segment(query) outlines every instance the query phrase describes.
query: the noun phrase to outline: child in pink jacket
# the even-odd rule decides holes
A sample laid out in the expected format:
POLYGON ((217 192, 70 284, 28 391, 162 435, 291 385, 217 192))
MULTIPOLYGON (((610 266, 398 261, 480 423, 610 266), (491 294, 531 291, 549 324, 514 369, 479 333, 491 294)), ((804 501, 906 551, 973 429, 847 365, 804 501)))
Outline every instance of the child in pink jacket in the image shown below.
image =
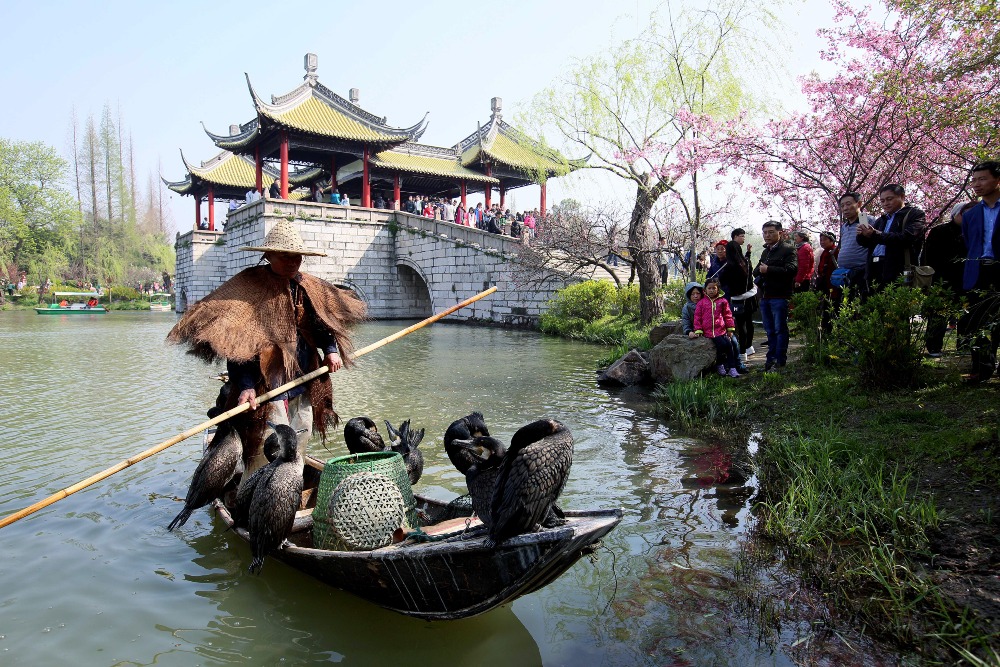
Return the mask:
POLYGON ((719 375, 739 378, 738 365, 738 354, 730 335, 735 329, 734 319, 728 303, 721 293, 718 280, 713 278, 706 281, 704 291, 704 297, 698 301, 694 315, 694 333, 711 339, 715 345, 719 356, 726 361, 716 367, 719 375))

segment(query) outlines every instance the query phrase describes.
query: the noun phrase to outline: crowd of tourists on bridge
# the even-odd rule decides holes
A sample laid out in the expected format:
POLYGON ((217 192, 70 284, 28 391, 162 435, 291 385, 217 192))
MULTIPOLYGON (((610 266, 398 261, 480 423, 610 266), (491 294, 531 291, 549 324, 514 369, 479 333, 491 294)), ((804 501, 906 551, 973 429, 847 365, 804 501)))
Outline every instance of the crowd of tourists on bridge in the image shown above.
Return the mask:
MULTIPOLYGON (((907 203, 905 189, 899 184, 885 184, 877 193, 883 215, 876 217, 861 211, 861 195, 851 191, 840 196, 841 222, 838 235, 826 230, 818 235, 819 251, 814 251, 808 232, 786 230, 774 219, 763 224, 764 249, 754 267, 744 229, 733 229, 729 239, 718 240, 706 267, 706 284, 688 283, 685 290, 688 300, 682 312, 683 330, 692 338, 702 335, 712 339, 719 351, 719 374, 736 376, 745 371, 747 356, 754 354, 752 313, 759 311, 767 338, 766 371, 787 363, 789 303, 794 293, 815 290, 821 295, 824 306, 822 326, 828 331, 847 289, 864 300, 900 279, 906 285, 923 288, 933 282, 964 303, 964 315, 956 321, 929 316, 924 341, 930 358, 940 357, 946 330, 957 329, 959 348, 971 354, 972 369, 966 380, 973 383, 989 380, 996 373, 1000 326, 1000 224, 996 224, 1000 209, 1000 161, 977 163, 971 170, 970 183, 976 199, 959 197, 942 222, 928 230, 924 211, 907 203)), ((674 255, 660 238, 659 261, 661 277, 667 280, 674 255)))

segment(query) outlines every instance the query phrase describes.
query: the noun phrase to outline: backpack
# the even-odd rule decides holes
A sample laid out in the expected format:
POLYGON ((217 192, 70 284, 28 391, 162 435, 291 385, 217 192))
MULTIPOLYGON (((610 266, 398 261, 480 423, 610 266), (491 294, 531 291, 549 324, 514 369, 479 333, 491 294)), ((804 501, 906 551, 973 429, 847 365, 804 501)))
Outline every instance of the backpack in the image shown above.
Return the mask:
POLYGON ((831 273, 830 283, 832 287, 843 289, 849 285, 850 281, 849 279, 851 270, 847 268, 837 268, 831 273))

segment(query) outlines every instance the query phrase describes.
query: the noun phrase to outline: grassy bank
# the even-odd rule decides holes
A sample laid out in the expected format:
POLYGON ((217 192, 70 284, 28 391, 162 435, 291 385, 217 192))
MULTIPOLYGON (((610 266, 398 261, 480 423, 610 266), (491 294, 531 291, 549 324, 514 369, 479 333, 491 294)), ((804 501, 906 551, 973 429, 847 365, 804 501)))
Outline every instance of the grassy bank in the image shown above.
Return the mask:
POLYGON ((657 394, 664 413, 679 426, 728 441, 735 448, 745 448, 750 432, 759 431, 763 440, 755 459, 761 488, 755 503, 758 536, 774 546, 808 586, 819 590, 825 606, 824 621, 854 627, 936 664, 1000 664, 1000 583, 994 573, 1000 562, 1000 456, 1000 408, 996 381, 977 387, 963 386, 958 368, 968 360, 952 354, 937 362, 918 362, 911 382, 900 388, 873 388, 862 359, 850 364, 792 362, 781 374, 765 373, 734 382, 713 378, 661 387, 657 394))

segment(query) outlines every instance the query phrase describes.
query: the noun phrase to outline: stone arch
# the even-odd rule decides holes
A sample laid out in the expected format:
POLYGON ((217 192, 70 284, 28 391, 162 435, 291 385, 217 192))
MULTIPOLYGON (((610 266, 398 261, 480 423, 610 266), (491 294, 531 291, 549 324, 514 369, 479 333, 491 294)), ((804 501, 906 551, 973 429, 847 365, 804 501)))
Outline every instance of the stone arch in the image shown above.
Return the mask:
POLYGON ((418 265, 407 258, 397 258, 396 266, 397 270, 397 277, 400 287, 401 304, 399 309, 400 317, 409 318, 425 318, 431 316, 434 312, 434 305, 429 282, 418 265))
POLYGON ((333 283, 338 287, 350 290, 367 305, 370 304, 370 299, 361 286, 348 279, 345 279, 339 282, 333 283))

